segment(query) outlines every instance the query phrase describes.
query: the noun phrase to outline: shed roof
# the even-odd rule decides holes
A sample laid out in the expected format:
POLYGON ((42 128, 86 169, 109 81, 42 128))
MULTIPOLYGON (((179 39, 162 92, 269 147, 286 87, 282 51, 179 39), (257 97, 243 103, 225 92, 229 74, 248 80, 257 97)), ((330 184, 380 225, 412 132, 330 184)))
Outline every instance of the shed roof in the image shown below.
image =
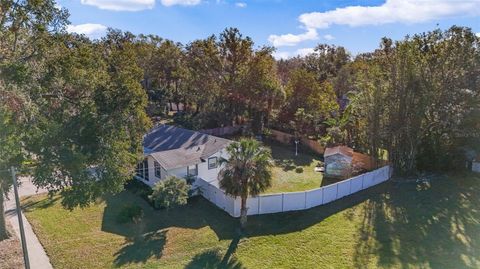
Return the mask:
POLYGON ((337 147, 332 147, 326 148, 324 153, 324 157, 333 156, 331 155, 340 154, 349 157, 353 157, 353 149, 349 147, 345 146, 335 146, 337 147))
POLYGON ((219 151, 228 145, 231 141, 227 139, 221 138, 206 134, 173 126, 165 125, 161 125, 151 130, 144 138, 142 145, 152 153, 148 154, 160 163, 167 170, 186 166, 198 163, 219 151))

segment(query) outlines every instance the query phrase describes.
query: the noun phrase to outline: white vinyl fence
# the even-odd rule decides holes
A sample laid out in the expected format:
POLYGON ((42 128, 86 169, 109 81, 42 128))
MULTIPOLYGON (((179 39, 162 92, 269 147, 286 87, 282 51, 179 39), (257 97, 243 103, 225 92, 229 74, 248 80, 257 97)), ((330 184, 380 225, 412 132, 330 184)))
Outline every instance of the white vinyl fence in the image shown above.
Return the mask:
MULTIPOLYGON (((260 195, 256 197, 250 197, 247 199, 248 215, 254 215, 303 210, 329 203, 386 181, 391 177, 391 170, 390 166, 385 166, 376 170, 320 188, 299 192, 289 192, 285 193, 260 195)), ((235 218, 240 216, 240 198, 235 199, 228 195, 211 183, 198 179, 195 184, 199 187, 201 195, 235 218)))

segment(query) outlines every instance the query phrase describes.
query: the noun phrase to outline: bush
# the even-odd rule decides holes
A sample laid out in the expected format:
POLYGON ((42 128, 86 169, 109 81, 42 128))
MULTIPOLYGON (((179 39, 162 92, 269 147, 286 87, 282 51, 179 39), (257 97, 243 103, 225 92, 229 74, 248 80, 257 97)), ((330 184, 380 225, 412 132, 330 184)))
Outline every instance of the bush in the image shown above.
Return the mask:
POLYGON ((136 205, 125 205, 120 211, 117 217, 117 222, 122 223, 126 223, 130 222, 137 223, 142 219, 144 214, 143 210, 140 206, 136 205))
POLYGON ((152 188, 144 183, 134 178, 132 180, 128 181, 125 185, 125 189, 126 189, 133 193, 133 194, 138 195, 148 202, 150 205, 151 203, 149 197, 153 192, 152 188))
POLYGON ((149 197, 153 204, 155 208, 163 209, 164 208, 172 208, 177 206, 184 205, 187 203, 189 187, 185 179, 182 179, 172 176, 155 184, 153 188, 153 193, 149 197))

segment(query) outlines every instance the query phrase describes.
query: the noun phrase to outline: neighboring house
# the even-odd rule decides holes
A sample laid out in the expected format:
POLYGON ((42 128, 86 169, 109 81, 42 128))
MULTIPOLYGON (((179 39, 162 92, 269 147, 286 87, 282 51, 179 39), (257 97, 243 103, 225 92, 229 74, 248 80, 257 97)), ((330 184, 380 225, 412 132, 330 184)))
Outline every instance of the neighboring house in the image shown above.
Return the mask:
POLYGON ((326 148, 324 153, 325 173, 327 176, 336 177, 347 177, 356 174, 375 169, 374 164, 371 157, 368 155, 356 152, 351 148, 346 146, 337 146, 335 147, 326 148))
POLYGON ((206 181, 217 181, 221 167, 219 162, 221 158, 228 158, 225 148, 232 141, 217 137, 194 131, 167 125, 160 125, 152 130, 145 136, 143 141, 144 153, 144 161, 138 164, 136 172, 136 178, 150 186, 152 186, 157 182, 164 179, 169 176, 174 176, 182 178, 192 177, 195 178, 201 178, 206 181))

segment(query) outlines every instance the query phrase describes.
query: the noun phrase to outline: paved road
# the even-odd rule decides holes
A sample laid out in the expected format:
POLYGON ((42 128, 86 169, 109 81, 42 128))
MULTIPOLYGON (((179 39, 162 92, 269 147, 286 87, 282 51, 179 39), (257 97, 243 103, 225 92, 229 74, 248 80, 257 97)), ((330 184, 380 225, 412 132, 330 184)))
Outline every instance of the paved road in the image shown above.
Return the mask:
MULTIPOLYGON (((31 269, 53 269, 48 257, 43 247, 40 243, 37 237, 33 231, 31 226, 23 214, 22 213, 26 237, 28 253, 29 254, 30 264, 31 269)), ((20 237, 18 219, 15 208, 15 201, 13 191, 7 196, 11 199, 5 202, 5 207, 7 219, 11 224, 19 239, 20 237)), ((19 190, 20 197, 40 193, 44 193, 48 191, 41 189, 37 190, 37 188, 31 183, 30 178, 26 177, 22 177, 18 179, 21 183, 19 190)))

